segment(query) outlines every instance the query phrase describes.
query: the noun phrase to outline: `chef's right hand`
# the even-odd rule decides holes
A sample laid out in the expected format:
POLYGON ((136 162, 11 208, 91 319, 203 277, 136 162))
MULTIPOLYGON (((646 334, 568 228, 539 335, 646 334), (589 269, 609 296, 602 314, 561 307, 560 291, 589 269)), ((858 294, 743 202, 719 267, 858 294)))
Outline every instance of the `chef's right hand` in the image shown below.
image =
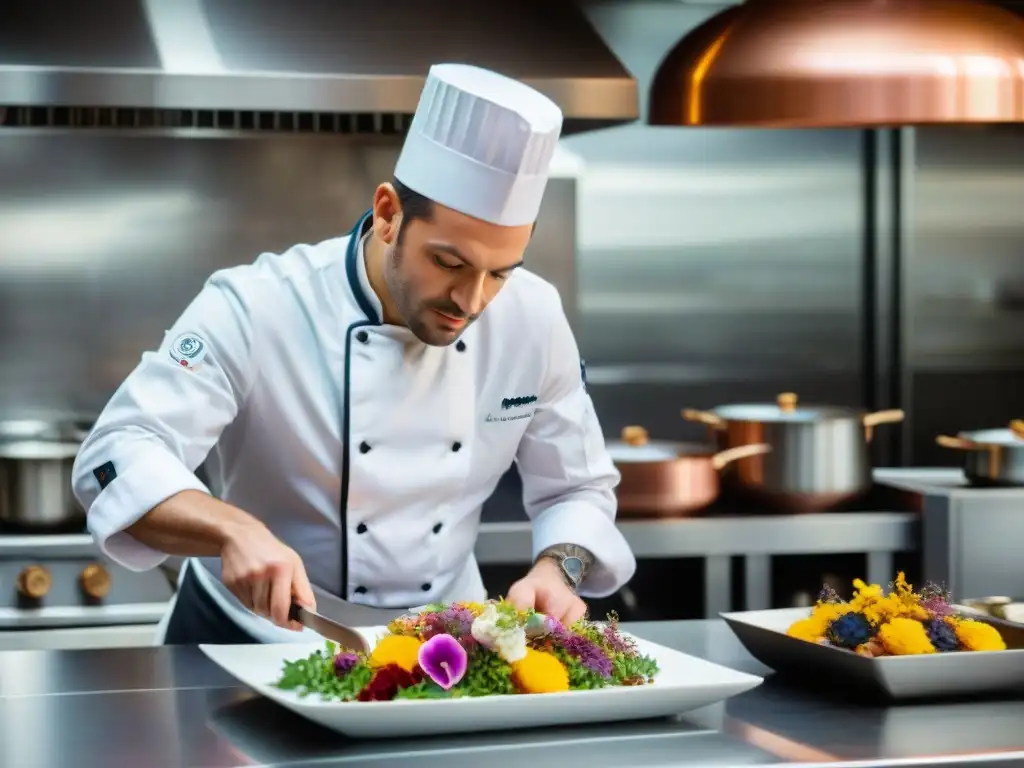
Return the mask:
POLYGON ((302 625, 287 619, 293 601, 307 608, 315 609, 315 599, 302 562, 297 553, 279 540, 264 525, 254 525, 237 532, 226 541, 221 551, 223 583, 249 610, 272 621, 279 626, 301 632, 302 625))

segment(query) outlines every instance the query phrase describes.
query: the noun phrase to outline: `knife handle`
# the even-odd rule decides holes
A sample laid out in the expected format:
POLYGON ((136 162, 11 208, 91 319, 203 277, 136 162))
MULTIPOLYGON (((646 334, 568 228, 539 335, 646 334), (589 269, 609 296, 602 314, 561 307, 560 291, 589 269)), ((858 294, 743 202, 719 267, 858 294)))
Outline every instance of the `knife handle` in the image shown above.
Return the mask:
POLYGON ((288 616, 288 620, 297 622, 302 623, 300 617, 301 606, 293 602, 290 607, 288 616))

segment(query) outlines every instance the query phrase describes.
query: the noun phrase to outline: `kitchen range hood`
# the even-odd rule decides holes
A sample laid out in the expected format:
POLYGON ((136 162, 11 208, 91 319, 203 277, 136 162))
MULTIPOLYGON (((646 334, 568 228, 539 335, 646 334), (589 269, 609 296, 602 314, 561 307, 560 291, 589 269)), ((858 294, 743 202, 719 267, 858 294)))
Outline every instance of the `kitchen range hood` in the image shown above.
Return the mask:
POLYGON ((637 84, 575 4, 561 0, 523 0, 495 4, 468 0, 391 0, 384 4, 365 0, 42 0, 6 0, 0 3, 0 107, 50 107, 408 115, 414 112, 427 70, 437 62, 473 63, 524 80, 552 98, 564 110, 567 132, 633 121, 638 118, 637 84))
POLYGON ((652 83, 648 121, 653 125, 785 127, 841 127, 952 123, 1024 122, 1024 17, 981 0, 748 0, 745 4, 725 9, 683 38, 663 60, 652 83))

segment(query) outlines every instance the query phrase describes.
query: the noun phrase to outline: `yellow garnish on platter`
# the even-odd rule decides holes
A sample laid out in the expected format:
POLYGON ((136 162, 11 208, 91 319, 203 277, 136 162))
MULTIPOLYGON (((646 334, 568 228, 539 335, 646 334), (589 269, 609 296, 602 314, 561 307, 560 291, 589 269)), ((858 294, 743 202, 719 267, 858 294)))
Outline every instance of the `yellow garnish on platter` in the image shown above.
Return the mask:
POLYGON ((553 654, 531 648, 527 648, 525 657, 512 664, 512 669, 517 683, 525 693, 551 693, 569 690, 569 677, 567 669, 553 654))
POLYGON ((1006 643, 999 633, 993 626, 977 621, 966 619, 953 619, 949 623, 953 626, 961 645, 970 651, 995 651, 1006 650, 1006 643))
POLYGON ((884 649, 891 655, 898 656, 927 654, 936 653, 923 623, 910 618, 896 617, 881 625, 878 631, 878 635, 884 649))
POLYGON ((787 635, 803 641, 826 645, 870 657, 918 655, 954 652, 1005 650, 1007 646, 999 631, 988 623, 957 617, 946 592, 933 585, 928 585, 917 593, 901 571, 887 591, 880 585, 867 583, 860 579, 853 580, 853 594, 850 600, 843 600, 827 585, 809 615, 793 623, 787 630, 787 635))
POLYGON ((369 658, 369 666, 376 668, 394 664, 411 673, 417 666, 420 647, 422 643, 418 638, 405 635, 385 635, 375 646, 369 658))

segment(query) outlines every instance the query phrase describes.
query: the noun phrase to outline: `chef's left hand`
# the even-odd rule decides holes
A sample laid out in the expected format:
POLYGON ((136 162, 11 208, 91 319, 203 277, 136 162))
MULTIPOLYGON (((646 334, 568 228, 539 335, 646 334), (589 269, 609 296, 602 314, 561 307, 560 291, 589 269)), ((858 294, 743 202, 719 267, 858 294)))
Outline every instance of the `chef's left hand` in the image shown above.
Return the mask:
POLYGON ((586 605, 567 584, 557 564, 547 558, 539 560, 527 575, 515 583, 510 589, 506 599, 521 610, 532 608, 558 620, 567 627, 586 615, 587 609, 586 605))

